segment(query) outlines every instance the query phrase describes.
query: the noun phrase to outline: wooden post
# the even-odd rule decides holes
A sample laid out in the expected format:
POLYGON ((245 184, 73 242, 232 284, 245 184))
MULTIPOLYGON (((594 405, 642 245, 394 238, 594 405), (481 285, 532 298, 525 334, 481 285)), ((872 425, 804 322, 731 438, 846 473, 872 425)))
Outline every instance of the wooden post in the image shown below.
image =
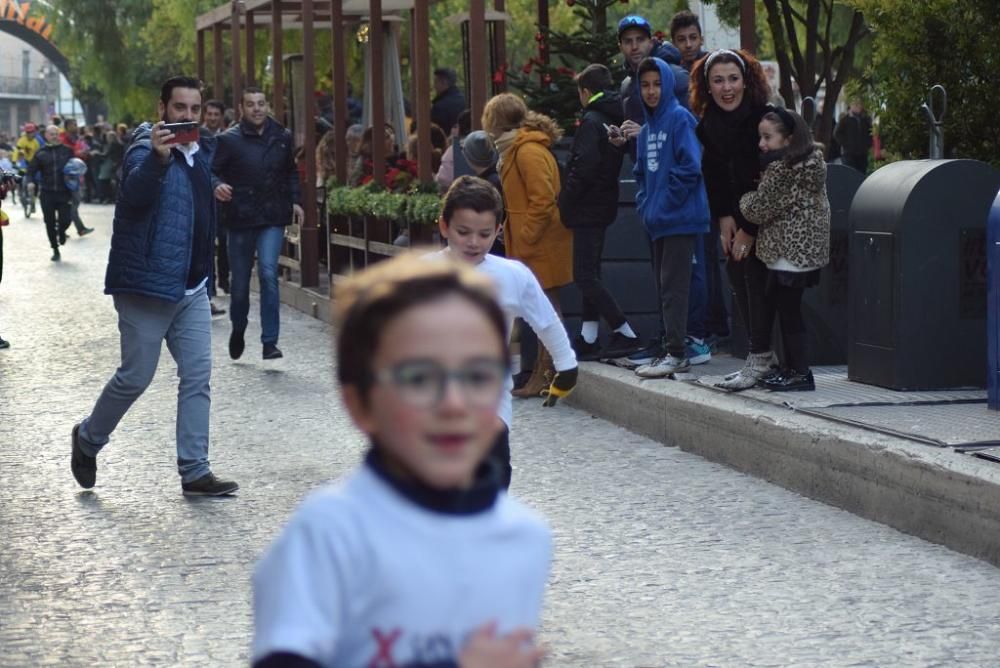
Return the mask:
MULTIPOLYGON (((550 20, 548 4, 548 0, 538 0, 538 20, 539 32, 545 36, 550 26, 550 20)), ((539 49, 539 57, 543 63, 549 64, 549 53, 547 49, 543 51, 539 49)), ((540 74, 540 77, 545 76, 540 74)))
POLYGON ((196 30, 196 70, 198 79, 204 84, 205 76, 205 36, 203 30, 196 30))
POLYGON ((272 16, 271 30, 272 44, 272 72, 273 90, 272 95, 273 99, 272 104, 273 113, 278 122, 284 124, 284 84, 283 45, 282 40, 283 34, 281 4, 279 0, 275 0, 271 6, 272 16))
POLYGON ((347 85, 345 42, 343 20, 343 0, 331 0, 331 41, 334 108, 335 156, 335 170, 337 181, 341 184, 346 184, 349 176, 348 151, 346 140, 346 131, 348 124, 347 85))
POLYGON ((212 96, 220 101, 224 101, 224 93, 223 72, 224 62, 223 47, 222 28, 221 24, 217 23, 212 26, 213 40, 213 83, 212 96))
POLYGON ((755 4, 754 0, 741 0, 740 9, 740 32, 741 48, 746 51, 752 54, 756 54, 756 29, 755 4))
MULTIPOLYGON (((494 48, 497 66, 499 68, 507 64, 506 39, 506 21, 501 19, 495 23, 494 32, 495 43, 494 48)), ((505 0, 495 0, 494 5, 497 12, 505 12, 505 0)), ((506 73, 504 79, 504 83, 499 86, 498 92, 506 91, 506 73)))
POLYGON ((233 98, 232 105, 239 112, 242 92, 242 79, 240 49, 241 33, 241 16, 242 2, 239 0, 232 0, 231 29, 230 33, 232 54, 231 63, 231 76, 232 94, 233 98))
POLYGON ((302 203, 305 215, 303 224, 300 229, 300 264, 301 286, 306 287, 314 287, 318 285, 318 257, 319 245, 318 214, 315 183, 316 179, 316 170, 315 91, 314 6, 313 0, 302 0, 301 9, 303 28, 303 74, 304 134, 304 183, 300 184, 302 203))
POLYGON ((370 64, 372 113, 371 117, 373 178, 376 183, 383 183, 386 157, 384 146, 385 120, 383 77, 383 63, 384 59, 381 0, 369 0, 370 29, 369 34, 370 64))
POLYGON ((485 16, 485 0, 470 0, 469 42, 470 48, 470 104, 472 129, 476 130, 481 129, 481 118, 486 101, 486 84, 487 80, 486 65, 487 56, 486 49, 487 38, 485 16))
POLYGON ((246 11, 246 55, 245 80, 247 86, 255 86, 256 82, 255 69, 256 71, 255 40, 255 29, 254 12, 246 11))
MULTIPOLYGON (((412 74, 413 82, 413 95, 412 104, 416 119, 418 138, 418 177, 421 182, 428 184, 432 182, 434 177, 431 164, 430 111, 430 83, 429 79, 430 69, 429 40, 429 0, 415 0, 410 34, 414 53, 412 74)), ((442 128, 447 135, 452 128, 442 128)))

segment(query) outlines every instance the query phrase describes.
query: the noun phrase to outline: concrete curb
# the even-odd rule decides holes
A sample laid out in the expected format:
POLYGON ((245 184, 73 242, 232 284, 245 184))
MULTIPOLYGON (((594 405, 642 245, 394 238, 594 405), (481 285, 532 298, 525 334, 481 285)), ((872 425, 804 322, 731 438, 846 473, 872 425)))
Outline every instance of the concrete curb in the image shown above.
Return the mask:
POLYGON ((790 490, 1000 566, 1000 466, 953 452, 814 417, 738 395, 727 395, 688 383, 672 381, 642 381, 631 372, 603 364, 583 363, 578 388, 568 399, 569 404, 637 433, 779 485, 790 490))

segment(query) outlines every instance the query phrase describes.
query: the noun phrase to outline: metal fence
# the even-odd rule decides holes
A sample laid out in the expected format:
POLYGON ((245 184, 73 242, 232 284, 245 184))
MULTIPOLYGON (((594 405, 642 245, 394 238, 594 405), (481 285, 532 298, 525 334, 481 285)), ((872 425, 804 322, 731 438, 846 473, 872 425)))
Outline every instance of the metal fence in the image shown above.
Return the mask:
POLYGON ((43 79, 37 79, 18 77, 4 76, 0 76, 0 93, 42 96, 46 94, 46 81, 43 79))

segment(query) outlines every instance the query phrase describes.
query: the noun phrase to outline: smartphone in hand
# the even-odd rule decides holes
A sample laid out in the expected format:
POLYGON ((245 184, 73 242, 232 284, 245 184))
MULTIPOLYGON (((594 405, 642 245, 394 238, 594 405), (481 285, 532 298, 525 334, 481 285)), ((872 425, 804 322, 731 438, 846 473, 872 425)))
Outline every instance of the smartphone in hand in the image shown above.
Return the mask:
POLYGON ((168 130, 174 134, 174 137, 167 142, 169 144, 185 144, 197 141, 199 138, 198 124, 194 122, 183 122, 179 123, 170 123, 162 125, 162 129, 168 130))
POLYGON ((623 136, 621 130, 618 126, 603 124, 610 138, 618 138, 623 136))

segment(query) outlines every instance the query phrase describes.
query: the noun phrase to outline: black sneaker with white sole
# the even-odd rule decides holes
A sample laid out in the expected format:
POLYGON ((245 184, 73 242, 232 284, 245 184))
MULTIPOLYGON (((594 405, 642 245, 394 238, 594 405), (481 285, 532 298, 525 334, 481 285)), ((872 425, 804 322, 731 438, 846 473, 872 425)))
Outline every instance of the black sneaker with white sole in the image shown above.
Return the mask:
POLYGON ((610 358, 605 361, 626 369, 633 370, 641 366, 651 364, 655 361, 664 357, 667 353, 662 339, 654 339, 645 347, 630 355, 616 358, 610 358))
POLYGON ((232 494, 238 490, 239 486, 236 482, 217 479, 211 472, 193 481, 182 484, 182 491, 185 496, 220 496, 232 494))
POLYGON ((628 337, 619 332, 614 332, 607 344, 601 352, 600 357, 603 359, 615 359, 625 357, 636 354, 644 348, 638 337, 628 337))

